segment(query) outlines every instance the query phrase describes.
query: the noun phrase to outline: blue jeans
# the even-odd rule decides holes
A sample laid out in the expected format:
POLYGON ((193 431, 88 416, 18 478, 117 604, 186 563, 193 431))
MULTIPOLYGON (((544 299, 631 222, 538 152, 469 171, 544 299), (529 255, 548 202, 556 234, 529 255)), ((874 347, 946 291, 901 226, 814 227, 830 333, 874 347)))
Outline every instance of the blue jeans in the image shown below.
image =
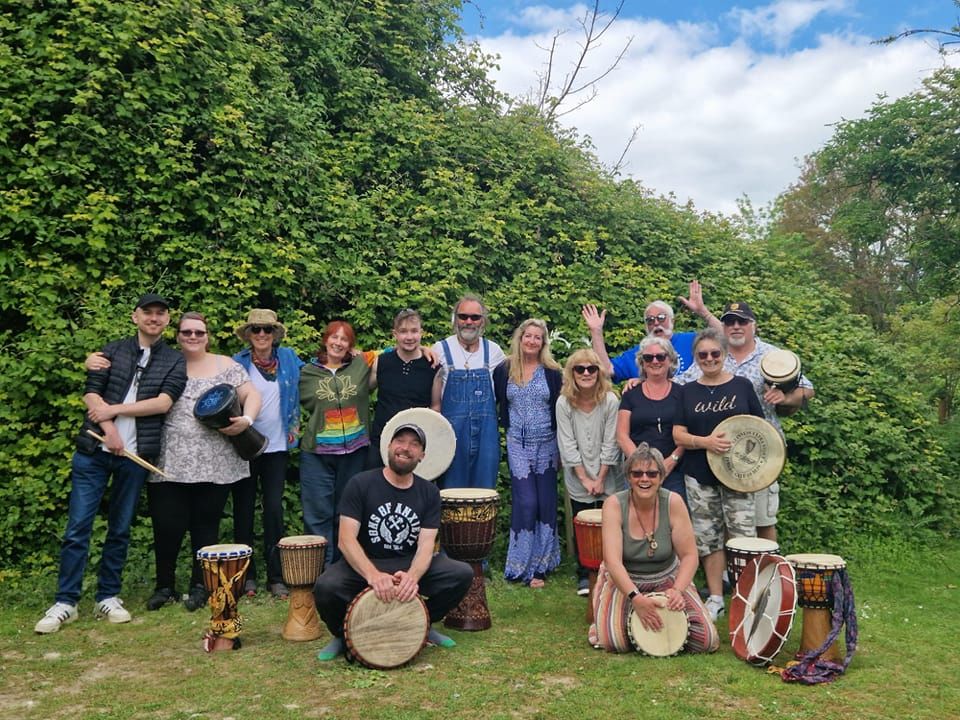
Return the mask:
POLYGON ((88 558, 90 541, 95 517, 111 476, 113 480, 109 498, 108 525, 99 568, 96 602, 120 594, 122 571, 126 561, 130 538, 130 527, 135 514, 140 492, 148 472, 127 458, 110 454, 99 449, 91 455, 75 451, 72 462, 72 474, 67 526, 62 542, 56 601, 77 605, 81 594, 83 577, 88 558))
POLYGON ((323 536, 328 542, 325 555, 327 566, 339 559, 340 555, 337 542, 339 525, 339 502, 348 481, 355 475, 365 470, 369 454, 368 448, 362 447, 349 454, 337 455, 316 454, 308 451, 301 452, 300 462, 301 499, 306 533, 323 536))

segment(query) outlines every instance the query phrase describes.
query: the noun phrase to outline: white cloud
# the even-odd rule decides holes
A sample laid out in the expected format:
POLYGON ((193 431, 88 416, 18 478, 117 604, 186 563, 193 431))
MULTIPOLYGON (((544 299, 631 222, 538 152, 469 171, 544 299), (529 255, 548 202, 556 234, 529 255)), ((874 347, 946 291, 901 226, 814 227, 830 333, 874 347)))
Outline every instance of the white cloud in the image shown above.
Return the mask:
MULTIPOLYGON (((629 52, 615 71, 601 82, 597 99, 561 119, 593 140, 600 160, 610 167, 617 161, 635 125, 642 128, 627 156, 625 172, 659 194, 674 193, 681 202, 692 199, 699 208, 734 213, 737 199, 745 193, 758 205, 766 204, 798 177, 798 159, 818 149, 833 134, 829 125, 842 119, 862 116, 881 92, 894 99, 919 87, 921 80, 942 62, 928 42, 903 41, 886 46, 872 45, 867 38, 823 34, 809 49, 790 52, 764 53, 751 48, 744 38, 718 45, 715 26, 620 19, 589 61, 589 73, 603 72, 631 35, 635 38, 629 52)), ((546 54, 536 46, 547 46, 553 33, 546 30, 523 37, 510 35, 479 39, 485 51, 501 55, 497 84, 515 97, 527 95, 537 86, 537 73, 542 72, 546 54)), ((570 34, 559 48, 554 76, 569 72, 580 37, 570 34)), ((568 13, 566 28, 578 16, 568 13)))
POLYGON ((780 49, 788 47, 794 33, 806 27, 821 13, 841 13, 850 12, 851 0, 777 0, 776 2, 751 10, 735 7, 727 13, 728 17, 736 23, 744 37, 759 36, 766 38, 780 49))

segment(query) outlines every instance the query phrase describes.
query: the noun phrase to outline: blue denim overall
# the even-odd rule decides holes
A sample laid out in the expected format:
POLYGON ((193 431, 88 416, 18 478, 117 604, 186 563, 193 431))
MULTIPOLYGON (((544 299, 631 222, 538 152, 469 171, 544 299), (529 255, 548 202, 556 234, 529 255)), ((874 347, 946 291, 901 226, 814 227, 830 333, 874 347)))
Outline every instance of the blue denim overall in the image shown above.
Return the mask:
POLYGON ((442 481, 441 488, 495 488, 499 469, 500 445, 493 385, 489 368, 489 345, 487 339, 481 339, 483 350, 483 367, 475 369, 453 369, 453 360, 447 341, 443 339, 442 344, 448 371, 442 398, 441 413, 452 424, 457 440, 455 456, 442 481))

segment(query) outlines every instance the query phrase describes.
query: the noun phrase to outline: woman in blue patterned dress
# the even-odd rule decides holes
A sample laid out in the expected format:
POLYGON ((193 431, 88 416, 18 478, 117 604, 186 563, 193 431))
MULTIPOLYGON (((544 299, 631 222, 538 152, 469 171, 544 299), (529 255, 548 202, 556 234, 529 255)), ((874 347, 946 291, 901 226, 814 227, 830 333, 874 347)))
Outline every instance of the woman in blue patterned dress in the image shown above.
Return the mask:
POLYGON ((494 385, 501 425, 506 429, 508 463, 511 477, 512 493, 511 529, 504 575, 508 581, 523 582, 534 588, 543 587, 546 575, 560 564, 560 555, 557 522, 559 453, 557 444, 555 407, 562 383, 562 371, 550 353, 548 328, 543 320, 527 319, 513 333, 509 358, 494 371, 494 385))

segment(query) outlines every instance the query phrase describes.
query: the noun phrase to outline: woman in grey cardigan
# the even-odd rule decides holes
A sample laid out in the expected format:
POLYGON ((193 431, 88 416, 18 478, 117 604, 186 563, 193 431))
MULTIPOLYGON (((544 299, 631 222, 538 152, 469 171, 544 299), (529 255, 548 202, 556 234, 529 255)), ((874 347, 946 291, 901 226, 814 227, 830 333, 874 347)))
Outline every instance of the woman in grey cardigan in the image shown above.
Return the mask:
MULTIPOLYGON (((563 373, 563 384, 556 408, 558 445, 564 472, 565 484, 573 515, 585 509, 600 508, 605 498, 622 488, 621 456, 616 437, 616 428, 619 399, 612 390, 610 378, 601 368, 600 360, 592 349, 582 349, 574 352, 567 361, 563 373)), ((573 555, 577 558, 578 595, 585 596, 589 593, 588 570, 580 564, 574 537, 573 555)))

